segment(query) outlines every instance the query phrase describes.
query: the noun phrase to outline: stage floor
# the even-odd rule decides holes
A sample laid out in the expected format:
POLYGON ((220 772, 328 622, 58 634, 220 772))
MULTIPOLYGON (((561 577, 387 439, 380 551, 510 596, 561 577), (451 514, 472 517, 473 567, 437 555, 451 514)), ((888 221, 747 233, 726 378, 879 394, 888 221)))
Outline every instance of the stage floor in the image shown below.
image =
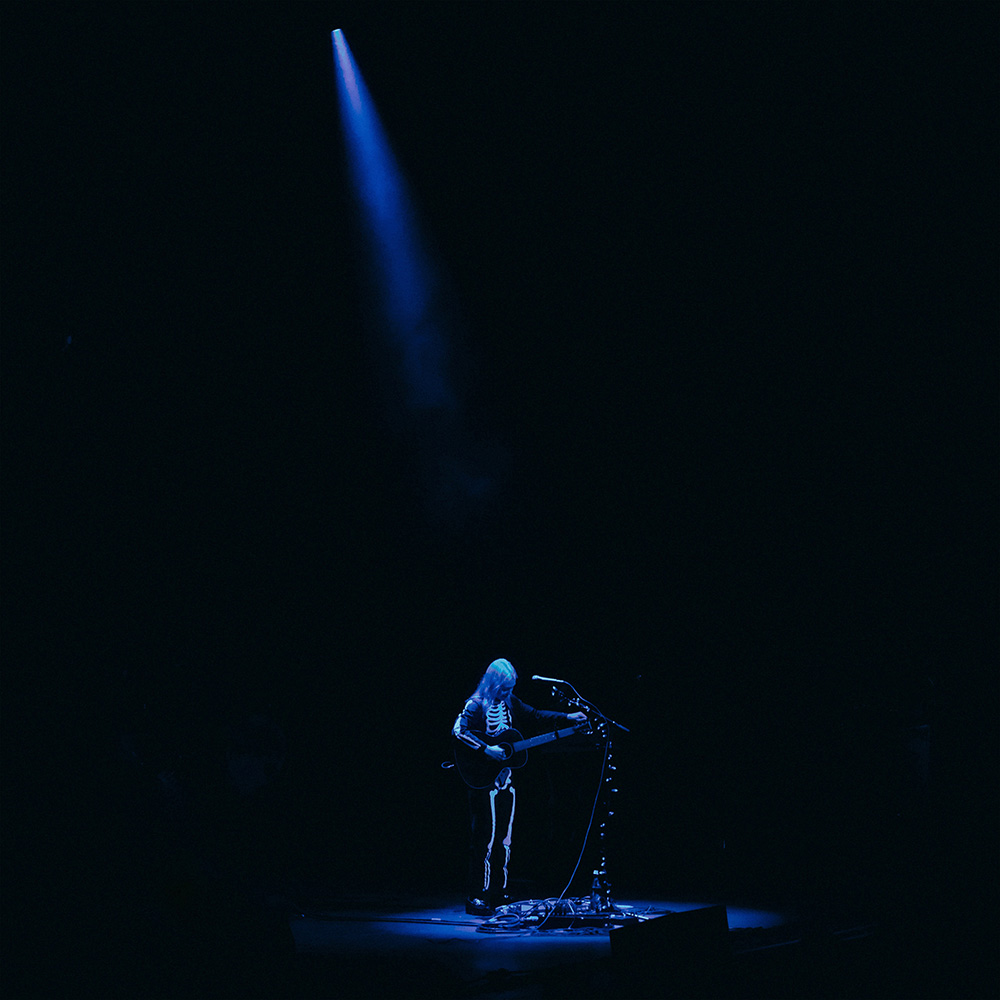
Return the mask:
MULTIPOLYGON (((671 942, 671 923, 659 924, 669 934, 655 939, 641 981, 613 955, 612 936, 619 931, 592 919, 575 928, 566 917, 539 927, 518 919, 527 908, 523 902, 493 920, 466 915, 463 900, 452 897, 364 895, 334 899, 291 916, 301 986, 311 996, 349 997, 386 996, 506 998, 601 997, 637 1000, 642 995, 669 997, 674 968, 687 994, 698 995, 699 975, 692 976, 691 955, 676 953, 691 946, 682 936, 671 942), (637 982, 646 982, 648 993, 635 993, 637 982)), ((623 913, 620 926, 632 928, 672 915, 724 906, 725 981, 710 976, 714 989, 731 996, 783 995, 771 975, 765 983, 754 969, 775 963, 773 956, 798 950, 801 943, 801 915, 791 909, 715 900, 628 898, 614 898, 615 908, 623 913), (729 976, 737 967, 741 970, 735 983, 729 976)), ((866 938, 874 928, 845 919, 833 934, 841 940, 866 938)))

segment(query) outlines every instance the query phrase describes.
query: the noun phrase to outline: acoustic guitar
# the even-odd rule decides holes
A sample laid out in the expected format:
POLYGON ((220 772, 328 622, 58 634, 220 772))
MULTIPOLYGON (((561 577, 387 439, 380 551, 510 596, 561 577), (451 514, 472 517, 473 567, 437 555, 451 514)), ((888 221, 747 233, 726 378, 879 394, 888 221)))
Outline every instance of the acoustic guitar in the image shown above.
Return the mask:
POLYGON ((491 735, 481 732, 469 731, 489 746, 497 746, 504 750, 504 760, 499 760, 486 755, 483 750, 474 748, 460 741, 456 741, 455 752, 455 762, 461 776, 469 787, 477 789, 491 788, 503 768, 521 768, 527 763, 528 749, 554 741, 567 738, 582 731, 591 731, 590 722, 583 722, 573 726, 525 739, 516 729, 510 728, 491 735))

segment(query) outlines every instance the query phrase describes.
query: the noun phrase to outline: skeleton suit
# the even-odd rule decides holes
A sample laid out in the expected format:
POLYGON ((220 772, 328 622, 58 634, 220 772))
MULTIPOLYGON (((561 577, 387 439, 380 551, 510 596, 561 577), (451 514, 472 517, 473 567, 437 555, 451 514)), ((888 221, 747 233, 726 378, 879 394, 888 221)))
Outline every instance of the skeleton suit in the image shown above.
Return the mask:
MULTIPOLYGON (((469 788, 470 834, 468 877, 468 896, 498 905, 507 898, 509 867, 516 798, 511 769, 503 766, 491 788, 479 789, 469 788)), ((566 722, 567 714, 536 709, 512 695, 505 699, 488 702, 476 695, 469 699, 455 721, 452 735, 472 747, 480 750, 491 743, 477 737, 474 733, 484 733, 488 738, 508 728, 522 729, 526 723, 566 722)))

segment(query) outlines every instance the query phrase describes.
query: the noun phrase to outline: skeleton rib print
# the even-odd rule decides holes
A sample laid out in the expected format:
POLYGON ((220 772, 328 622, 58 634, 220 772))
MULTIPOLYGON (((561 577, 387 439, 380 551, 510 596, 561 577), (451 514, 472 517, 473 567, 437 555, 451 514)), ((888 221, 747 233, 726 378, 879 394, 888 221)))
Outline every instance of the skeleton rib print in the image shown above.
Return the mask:
POLYGON ((510 727, 510 721, 509 710, 507 704, 503 702, 495 702, 486 710, 486 730, 487 734, 492 736, 501 731, 510 727))

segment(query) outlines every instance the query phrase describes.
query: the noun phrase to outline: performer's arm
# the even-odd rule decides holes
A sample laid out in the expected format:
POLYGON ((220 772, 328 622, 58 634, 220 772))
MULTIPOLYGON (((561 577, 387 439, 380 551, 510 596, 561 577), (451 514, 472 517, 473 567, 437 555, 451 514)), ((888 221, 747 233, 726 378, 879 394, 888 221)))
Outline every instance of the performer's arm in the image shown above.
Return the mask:
POLYGON ((537 709, 525 703, 515 696, 511 700, 516 713, 520 713, 538 722, 561 722, 565 721, 576 722, 584 722, 588 718, 584 712, 576 712, 569 714, 561 712, 537 709))
POLYGON ((473 699, 469 699, 456 719, 452 731, 455 737, 474 749, 484 750, 487 744, 471 731, 471 726, 476 713, 477 707, 476 703, 473 699))

